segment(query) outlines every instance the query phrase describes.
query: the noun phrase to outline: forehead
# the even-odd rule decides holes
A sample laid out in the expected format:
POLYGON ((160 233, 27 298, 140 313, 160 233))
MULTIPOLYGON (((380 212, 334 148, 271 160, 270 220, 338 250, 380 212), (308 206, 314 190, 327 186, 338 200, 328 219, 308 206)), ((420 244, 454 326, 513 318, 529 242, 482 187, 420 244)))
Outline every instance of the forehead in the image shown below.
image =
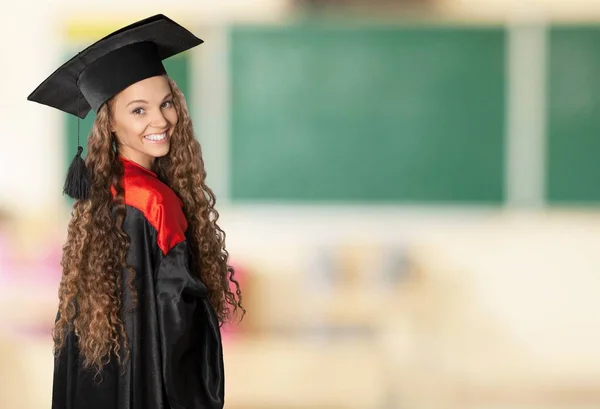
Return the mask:
POLYGON ((119 104, 123 103, 127 104, 129 101, 136 100, 144 100, 151 102, 158 100, 162 100, 165 96, 171 92, 167 78, 163 76, 155 76, 138 82, 131 85, 119 93, 115 97, 115 103, 119 104))

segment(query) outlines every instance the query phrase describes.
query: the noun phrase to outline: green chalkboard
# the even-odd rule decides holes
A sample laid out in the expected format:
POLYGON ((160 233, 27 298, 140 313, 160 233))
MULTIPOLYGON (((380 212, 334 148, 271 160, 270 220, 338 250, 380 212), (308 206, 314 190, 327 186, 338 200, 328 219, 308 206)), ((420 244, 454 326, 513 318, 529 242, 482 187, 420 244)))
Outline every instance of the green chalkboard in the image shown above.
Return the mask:
POLYGON ((600 26, 558 26, 550 29, 549 34, 547 88, 547 122, 548 134, 546 162, 547 166, 546 189, 548 202, 556 204, 591 204, 600 202, 600 26))
POLYGON ((230 30, 231 142, 230 196, 234 202, 254 201, 432 202, 446 202, 480 204, 501 204, 504 197, 505 71, 505 29, 500 27, 395 27, 311 24, 287 26, 236 26, 230 30))
MULTIPOLYGON (((186 98, 189 107, 191 103, 190 92, 188 92, 190 88, 189 67, 189 57, 187 53, 183 53, 168 59, 163 62, 169 76, 175 81, 186 97, 186 98)), ((71 161, 76 153, 77 145, 78 117, 66 114, 64 116, 64 148, 66 153, 64 167, 65 175, 71 161)), ((84 148, 84 156, 87 151, 87 137, 91 130, 95 115, 92 110, 85 118, 79 122, 80 132, 80 139, 81 143, 84 148)))

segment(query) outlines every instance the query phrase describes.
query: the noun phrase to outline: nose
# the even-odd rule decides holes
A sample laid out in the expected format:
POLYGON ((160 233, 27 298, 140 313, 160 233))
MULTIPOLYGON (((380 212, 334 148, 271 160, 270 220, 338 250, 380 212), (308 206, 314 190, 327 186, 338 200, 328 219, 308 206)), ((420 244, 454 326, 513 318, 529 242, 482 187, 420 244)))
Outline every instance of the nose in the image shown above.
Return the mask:
POLYGON ((161 110, 155 110, 153 116, 152 115, 150 124, 152 128, 157 128, 161 130, 163 130, 167 127, 168 123, 167 119, 166 119, 161 110))

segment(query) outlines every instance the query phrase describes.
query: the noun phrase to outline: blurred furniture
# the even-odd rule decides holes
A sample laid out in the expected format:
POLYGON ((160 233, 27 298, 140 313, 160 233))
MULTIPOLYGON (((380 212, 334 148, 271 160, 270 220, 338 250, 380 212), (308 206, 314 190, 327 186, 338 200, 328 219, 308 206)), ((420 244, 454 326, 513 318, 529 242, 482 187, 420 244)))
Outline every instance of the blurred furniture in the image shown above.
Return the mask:
POLYGON ((50 406, 53 367, 52 342, 50 338, 45 336, 34 336, 3 331, 0 335, 0 376, 0 407, 5 408, 33 409, 46 408, 50 406))
POLYGON ((313 341, 282 336, 267 336, 252 338, 240 339, 225 345, 227 409, 266 409, 309 408, 352 409, 379 408, 385 403, 386 393, 383 365, 383 358, 371 342, 351 340, 344 340, 333 342, 313 341))
POLYGON ((382 328, 394 364, 392 371, 398 393, 399 404, 405 407, 432 408, 543 407, 561 408, 600 407, 600 303, 597 296, 600 291, 600 220, 593 217, 542 217, 502 218, 479 226, 424 235, 415 241, 413 249, 414 270, 411 283, 404 287, 393 307, 395 320, 386 320, 382 328), (404 339, 400 346, 393 343, 404 339))
MULTIPOLYGON (((380 260, 390 254, 381 243, 331 244, 315 264, 309 247, 268 246, 269 258, 250 250, 240 265, 245 271, 244 300, 248 313, 234 337, 225 337, 224 343, 228 409, 372 409, 389 408, 446 409, 534 408, 587 409, 600 407, 600 274, 600 215, 582 214, 500 214, 471 223, 459 223, 412 231, 405 247, 397 249, 406 259, 390 265, 406 271, 390 280, 380 260)), ((45 292, 30 285, 1 290, 0 307, 3 329, 0 351, 3 367, 0 371, 1 407, 38 408, 49 402, 52 369, 51 344, 48 334, 56 311, 55 290, 45 292), (27 385, 32 393, 12 393, 27 385)))

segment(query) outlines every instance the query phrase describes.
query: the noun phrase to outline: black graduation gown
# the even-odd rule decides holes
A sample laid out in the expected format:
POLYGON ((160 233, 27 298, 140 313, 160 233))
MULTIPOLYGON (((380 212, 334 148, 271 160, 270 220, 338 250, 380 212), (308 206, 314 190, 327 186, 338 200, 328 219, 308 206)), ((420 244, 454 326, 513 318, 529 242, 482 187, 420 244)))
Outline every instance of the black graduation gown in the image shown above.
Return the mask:
MULTIPOLYGON (((134 311, 124 315, 124 323, 130 346, 130 356, 123 373, 114 359, 102 370, 101 377, 95 377, 94 370, 83 370, 75 334, 70 334, 55 364, 53 386, 52 409, 221 409, 224 404, 224 372, 220 329, 216 315, 207 298, 207 288, 190 270, 190 254, 185 236, 187 225, 179 198, 150 171, 123 158, 125 169, 123 180, 127 210, 124 229, 132 241, 127 260, 134 269, 138 303, 134 311)), ((123 289, 124 305, 131 306, 131 295, 125 283, 123 289)), ((124 271, 124 284, 129 273, 124 271)))

